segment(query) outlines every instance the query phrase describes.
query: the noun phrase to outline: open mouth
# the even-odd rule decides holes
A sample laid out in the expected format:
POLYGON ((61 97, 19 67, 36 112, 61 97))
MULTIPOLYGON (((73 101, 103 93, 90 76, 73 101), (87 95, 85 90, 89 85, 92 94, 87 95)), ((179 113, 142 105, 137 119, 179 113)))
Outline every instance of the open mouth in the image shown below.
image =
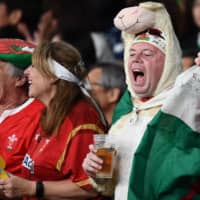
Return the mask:
POLYGON ((136 82, 141 82, 139 81, 144 80, 144 72, 137 69, 133 70, 133 75, 135 83, 136 82))

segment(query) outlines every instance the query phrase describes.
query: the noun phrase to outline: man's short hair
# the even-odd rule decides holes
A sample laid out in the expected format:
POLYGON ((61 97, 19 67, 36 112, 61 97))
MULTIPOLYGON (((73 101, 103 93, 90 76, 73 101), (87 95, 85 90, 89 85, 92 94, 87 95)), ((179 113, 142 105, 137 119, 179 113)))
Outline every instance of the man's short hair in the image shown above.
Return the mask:
POLYGON ((103 63, 97 63, 92 66, 90 70, 94 69, 99 68, 102 70, 102 77, 99 83, 106 89, 119 88, 120 90, 120 96, 123 94, 127 86, 126 87, 125 76, 123 65, 119 64, 106 62, 101 62, 103 63))

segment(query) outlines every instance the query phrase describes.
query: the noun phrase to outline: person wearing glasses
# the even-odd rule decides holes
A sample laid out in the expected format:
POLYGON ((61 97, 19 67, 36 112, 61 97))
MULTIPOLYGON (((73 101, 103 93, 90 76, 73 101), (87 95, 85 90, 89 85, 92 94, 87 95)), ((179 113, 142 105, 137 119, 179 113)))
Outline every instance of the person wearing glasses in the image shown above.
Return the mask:
POLYGON ((95 100, 96 100, 103 112, 107 122, 110 127, 111 124, 114 110, 118 102, 125 90, 126 89, 125 76, 124 70, 122 65, 113 63, 97 63, 92 66, 91 67, 85 79, 88 91, 89 91, 95 100))

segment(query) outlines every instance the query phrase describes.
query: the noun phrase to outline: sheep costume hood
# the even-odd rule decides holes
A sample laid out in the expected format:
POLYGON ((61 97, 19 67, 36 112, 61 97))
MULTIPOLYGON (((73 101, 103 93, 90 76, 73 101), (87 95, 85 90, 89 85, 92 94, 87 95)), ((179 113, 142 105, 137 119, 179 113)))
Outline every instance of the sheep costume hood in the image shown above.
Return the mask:
POLYGON ((146 2, 144 3, 140 3, 139 6, 130 7, 122 9, 117 15, 114 20, 114 23, 117 28, 122 31, 122 35, 124 43, 124 63, 126 76, 126 80, 128 87, 130 93, 133 98, 139 98, 134 92, 132 88, 130 79, 128 71, 129 50, 134 41, 136 34, 137 34, 149 28, 157 29, 163 32, 166 40, 165 59, 164 68, 163 72, 156 89, 154 92, 153 97, 159 94, 163 91, 173 86, 175 80, 178 74, 180 74, 182 70, 181 61, 181 50, 176 36, 174 32, 170 17, 166 9, 163 4, 154 2, 146 2))

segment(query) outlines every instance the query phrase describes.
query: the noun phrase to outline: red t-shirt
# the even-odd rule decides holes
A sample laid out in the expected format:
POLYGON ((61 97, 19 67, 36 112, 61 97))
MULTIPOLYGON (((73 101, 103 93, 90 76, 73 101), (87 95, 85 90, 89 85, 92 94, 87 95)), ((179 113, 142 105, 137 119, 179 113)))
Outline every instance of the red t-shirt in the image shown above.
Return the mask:
MULTIPOLYGON (((76 184, 82 188, 87 189, 91 187, 88 177, 82 168, 82 162, 89 150, 88 146, 93 143, 93 133, 103 133, 104 131, 103 125, 101 124, 100 119, 98 114, 90 104, 87 101, 83 100, 77 103, 63 123, 59 132, 57 135, 53 135, 49 138, 45 137, 41 128, 36 131, 35 137, 30 147, 28 152, 25 157, 23 163, 22 172, 24 177, 33 180, 51 181, 58 180, 69 179, 76 184)), ((28 198, 31 199, 37 199, 35 198, 28 198)))
POLYGON ((16 175, 21 175, 21 165, 28 148, 29 147, 34 134, 35 134, 36 128, 39 126, 38 121, 41 114, 41 112, 44 106, 40 101, 34 100, 29 99, 29 100, 22 105, 21 104, 22 108, 13 114, 7 116, 0 124, 0 155, 2 156, 6 163, 6 167, 5 169, 9 172, 16 175))

